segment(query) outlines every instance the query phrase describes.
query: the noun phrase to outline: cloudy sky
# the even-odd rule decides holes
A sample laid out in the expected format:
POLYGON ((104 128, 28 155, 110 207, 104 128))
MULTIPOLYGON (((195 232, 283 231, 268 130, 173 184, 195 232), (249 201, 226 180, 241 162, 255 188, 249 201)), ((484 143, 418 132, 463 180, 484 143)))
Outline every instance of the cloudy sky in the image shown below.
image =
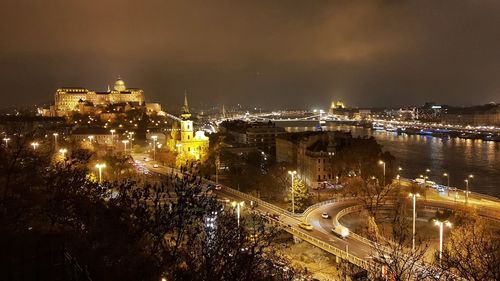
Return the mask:
POLYGON ((500 1, 490 0, 391 1, 387 0, 303 1, 249 1, 231 0, 225 1, 109 0, 0 0, 0 81, 3 97, 9 96, 3 106, 52 102, 54 90, 62 86, 80 86, 104 91, 120 74, 129 87, 144 88, 148 100, 160 102, 168 108, 179 108, 185 88, 193 104, 246 104, 258 106, 288 108, 327 106, 332 99, 343 99, 348 105, 369 106, 416 104, 432 101, 457 105, 486 103, 492 101, 500 102, 500 1))

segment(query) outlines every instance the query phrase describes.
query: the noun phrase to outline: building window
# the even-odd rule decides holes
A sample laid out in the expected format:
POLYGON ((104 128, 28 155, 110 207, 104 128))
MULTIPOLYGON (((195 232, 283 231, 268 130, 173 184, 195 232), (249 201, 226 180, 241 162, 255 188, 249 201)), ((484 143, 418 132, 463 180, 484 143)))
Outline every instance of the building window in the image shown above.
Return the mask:
POLYGON ((321 176, 319 174, 317 177, 318 181, 322 180, 321 179, 321 176))
POLYGON ((321 163, 321 159, 318 159, 318 163, 321 163))

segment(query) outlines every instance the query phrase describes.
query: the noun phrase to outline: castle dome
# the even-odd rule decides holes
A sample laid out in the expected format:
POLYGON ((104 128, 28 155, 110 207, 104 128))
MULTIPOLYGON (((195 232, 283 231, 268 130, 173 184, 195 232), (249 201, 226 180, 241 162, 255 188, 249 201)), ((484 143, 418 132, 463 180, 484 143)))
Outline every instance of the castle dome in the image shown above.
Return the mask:
POLYGON ((124 81, 119 77, 116 81, 114 85, 114 90, 121 92, 126 90, 126 87, 124 81))

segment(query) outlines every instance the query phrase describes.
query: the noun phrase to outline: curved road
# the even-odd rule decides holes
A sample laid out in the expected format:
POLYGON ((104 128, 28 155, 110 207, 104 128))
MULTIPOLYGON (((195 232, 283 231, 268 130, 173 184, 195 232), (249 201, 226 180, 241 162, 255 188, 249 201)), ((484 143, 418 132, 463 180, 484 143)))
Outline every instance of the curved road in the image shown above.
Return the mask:
MULTIPOLYGON (((338 213, 346 208, 359 205, 359 201, 353 199, 323 204, 316 204, 304 217, 304 214, 293 214, 276 206, 244 193, 237 191, 226 186, 219 190, 215 190, 217 196, 231 200, 244 201, 248 204, 252 201, 258 203, 256 210, 264 214, 276 214, 280 216, 278 222, 284 230, 326 251, 346 259, 362 267, 367 268, 370 262, 370 258, 374 252, 373 247, 370 242, 351 235, 344 240, 335 234, 331 230, 334 226, 333 220, 338 213), (301 221, 307 221, 315 228, 310 231, 304 230, 298 226, 301 221), (324 219, 321 215, 325 212, 329 214, 329 219, 324 219)), ((457 207, 460 203, 432 198, 433 199, 419 200, 418 204, 432 207, 449 209, 457 207)), ((477 212, 481 215, 491 217, 500 220, 500 209, 490 208, 479 208, 477 212)), ((145 163, 148 169, 160 174, 180 173, 176 170, 162 166, 154 168, 151 162, 145 163)), ((141 156, 137 159, 144 159, 141 156)))

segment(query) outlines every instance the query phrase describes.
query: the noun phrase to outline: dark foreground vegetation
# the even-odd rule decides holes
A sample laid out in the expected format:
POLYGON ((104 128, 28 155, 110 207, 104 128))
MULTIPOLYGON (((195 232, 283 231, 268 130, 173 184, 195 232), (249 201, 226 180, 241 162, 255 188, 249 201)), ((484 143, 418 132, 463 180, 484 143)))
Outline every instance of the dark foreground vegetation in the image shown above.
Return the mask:
POLYGON ((238 227, 233 208, 220 203, 217 198, 203 190, 200 177, 171 175, 161 178, 160 184, 151 185, 146 183, 139 184, 131 180, 98 183, 89 173, 90 152, 83 150, 73 149, 64 159, 54 160, 54 151, 32 150, 24 139, 20 139, 6 150, 0 150, 0 255, 0 280, 160 280, 164 277, 168 280, 291 280, 300 276, 288 265, 288 261, 270 249, 279 233, 278 229, 268 225, 259 215, 249 212, 238 227))

